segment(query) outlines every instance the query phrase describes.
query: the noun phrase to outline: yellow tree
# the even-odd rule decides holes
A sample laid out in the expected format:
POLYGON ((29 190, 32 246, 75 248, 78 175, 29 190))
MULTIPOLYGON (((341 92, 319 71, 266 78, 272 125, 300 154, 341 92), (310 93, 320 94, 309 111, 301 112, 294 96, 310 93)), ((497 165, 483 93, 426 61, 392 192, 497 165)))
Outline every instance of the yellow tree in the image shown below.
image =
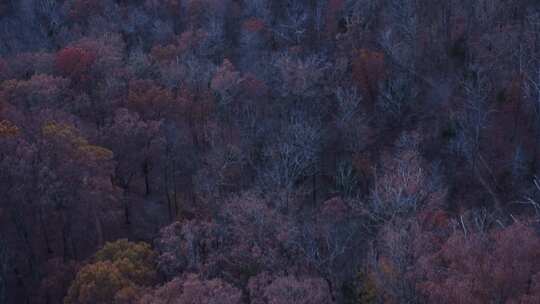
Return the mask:
POLYGON ((88 264, 81 269, 72 283, 67 295, 64 300, 64 304, 88 304, 92 303, 113 304, 132 303, 139 298, 140 292, 144 287, 153 285, 156 281, 157 277, 156 271, 154 266, 155 254, 147 243, 133 243, 125 239, 121 239, 111 243, 107 243, 103 248, 94 255, 93 263, 88 264))

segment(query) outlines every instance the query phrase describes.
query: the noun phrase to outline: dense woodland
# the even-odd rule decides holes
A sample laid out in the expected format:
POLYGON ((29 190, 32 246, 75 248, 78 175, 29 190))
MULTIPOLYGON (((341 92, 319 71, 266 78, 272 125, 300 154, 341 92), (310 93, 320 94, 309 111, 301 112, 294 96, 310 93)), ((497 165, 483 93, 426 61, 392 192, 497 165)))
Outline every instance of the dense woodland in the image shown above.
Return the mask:
POLYGON ((475 303, 540 304, 540 69, 540 1, 533 0, 0 0, 0 304, 232 304, 475 303))

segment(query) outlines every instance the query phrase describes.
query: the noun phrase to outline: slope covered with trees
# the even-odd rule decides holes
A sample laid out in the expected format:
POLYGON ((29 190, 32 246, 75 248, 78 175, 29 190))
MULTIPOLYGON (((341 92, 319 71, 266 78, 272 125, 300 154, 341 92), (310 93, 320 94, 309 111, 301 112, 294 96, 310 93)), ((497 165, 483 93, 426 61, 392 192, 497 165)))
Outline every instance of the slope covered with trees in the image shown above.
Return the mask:
POLYGON ((540 303, 540 119, 540 2, 529 0, 0 0, 0 303, 208 304, 453 303, 540 303))

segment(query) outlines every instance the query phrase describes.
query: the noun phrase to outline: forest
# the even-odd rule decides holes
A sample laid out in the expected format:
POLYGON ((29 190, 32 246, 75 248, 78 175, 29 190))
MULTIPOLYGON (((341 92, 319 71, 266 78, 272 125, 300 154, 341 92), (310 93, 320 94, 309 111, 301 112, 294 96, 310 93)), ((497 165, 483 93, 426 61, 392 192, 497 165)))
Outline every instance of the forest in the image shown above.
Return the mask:
POLYGON ((0 0, 0 304, 540 304, 540 1, 534 0, 0 0))

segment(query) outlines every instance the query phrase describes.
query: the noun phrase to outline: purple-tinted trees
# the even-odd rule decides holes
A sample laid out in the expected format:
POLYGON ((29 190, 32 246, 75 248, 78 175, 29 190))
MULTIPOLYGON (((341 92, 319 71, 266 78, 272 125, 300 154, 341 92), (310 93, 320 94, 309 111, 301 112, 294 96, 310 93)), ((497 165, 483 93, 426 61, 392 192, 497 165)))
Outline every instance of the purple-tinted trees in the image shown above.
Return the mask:
POLYGON ((227 283, 219 279, 205 280, 196 275, 190 274, 176 278, 155 290, 141 299, 140 304, 207 304, 215 304, 219 303, 228 304, 243 304, 241 291, 227 283))
POLYGON ((325 281, 316 277, 307 277, 281 276, 275 277, 267 273, 264 273, 252 278, 249 283, 248 288, 250 295, 251 303, 258 304, 279 304, 308 303, 327 304, 334 303, 331 298, 328 288, 325 281))

